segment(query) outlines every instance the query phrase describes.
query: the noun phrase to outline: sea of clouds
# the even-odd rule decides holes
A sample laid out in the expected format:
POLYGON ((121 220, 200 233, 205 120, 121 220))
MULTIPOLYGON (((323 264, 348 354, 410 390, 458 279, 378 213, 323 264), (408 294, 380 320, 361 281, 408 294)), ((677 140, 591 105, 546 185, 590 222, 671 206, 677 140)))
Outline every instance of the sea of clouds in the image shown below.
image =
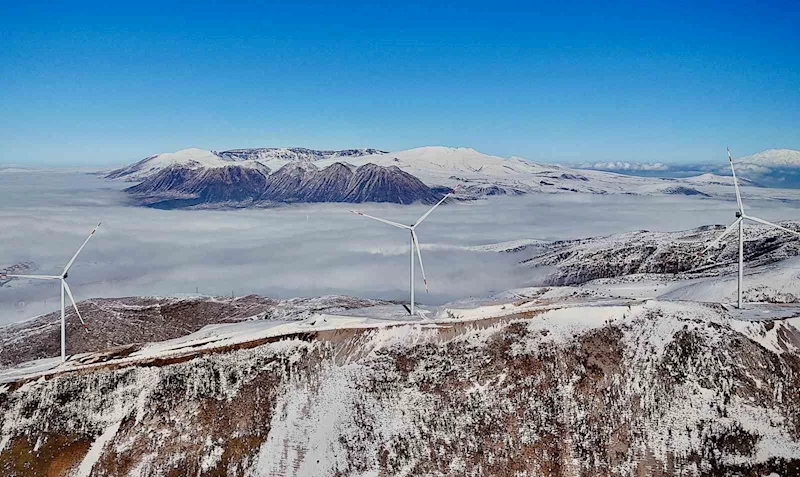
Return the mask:
MULTIPOLYGON (((270 209, 166 211, 129 206, 122 190, 127 184, 107 181, 91 174, 50 171, 0 171, 0 269, 25 261, 35 263, 34 273, 57 274, 99 220, 104 223, 71 270, 68 280, 77 299, 147 295, 205 294, 238 296, 253 293, 274 297, 312 296, 338 294, 387 299, 406 299, 408 292, 408 233, 349 213, 350 208, 403 223, 413 223, 427 207, 380 204, 337 204, 295 205, 270 209)), ((732 202, 682 197, 651 197, 543 194, 447 204, 432 214, 418 230, 431 294, 426 295, 417 269, 417 300, 431 305, 484 296, 512 288, 538 284, 545 272, 518 266, 514 254, 474 251, 472 246, 529 238, 551 240, 603 235, 634 230, 680 230, 706 224, 731 223, 735 207, 732 202)), ((0 286, 0 324, 23 320, 58 308, 58 284, 17 279, 0 286)), ((795 204, 763 200, 747 204, 761 217, 770 220, 799 218, 795 204)))
MULTIPOLYGON (((613 161, 600 161, 598 162, 586 162, 569 165, 574 168, 613 172, 632 176, 682 178, 696 176, 708 173, 724 176, 732 176, 727 160, 715 164, 691 163, 673 163, 667 164, 661 163, 613 161)), ((764 187, 789 188, 800 188, 800 164, 779 164, 744 162, 738 162, 736 165, 737 175, 764 187)))

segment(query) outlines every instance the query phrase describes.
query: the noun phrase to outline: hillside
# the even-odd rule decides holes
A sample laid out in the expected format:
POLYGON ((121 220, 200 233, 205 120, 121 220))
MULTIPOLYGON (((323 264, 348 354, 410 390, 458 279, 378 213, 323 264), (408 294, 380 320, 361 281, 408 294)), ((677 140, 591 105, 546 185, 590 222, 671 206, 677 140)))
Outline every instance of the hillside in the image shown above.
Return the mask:
MULTIPOLYGON (((725 230, 725 226, 717 225, 676 232, 660 232, 640 231, 617 234, 611 236, 559 241, 522 240, 504 244, 488 245, 477 249, 482 250, 512 253, 519 257, 521 266, 546 269, 548 273, 544 280, 545 284, 558 286, 582 284, 593 280, 645 274, 662 275, 671 280, 684 280, 698 277, 717 276, 734 271, 738 260, 738 240, 735 234, 727 237, 717 249, 711 249, 701 256, 697 254, 725 230)), ((745 230, 745 261, 749 269, 760 267, 800 255, 800 241, 789 234, 764 226, 748 224, 745 230)), ((791 229, 800 230, 800 223, 785 220, 782 225, 791 229)))
POLYGON ((794 475, 800 468, 799 359, 800 335, 797 319, 762 323, 735 322, 721 307, 669 302, 581 302, 559 299, 545 290, 527 290, 522 300, 474 308, 449 308, 427 323, 389 323, 367 326, 345 316, 315 315, 293 332, 216 348, 183 348, 182 354, 147 357, 61 372, 46 379, 18 380, 0 387, 0 467, 5 475, 170 475, 177 469, 188 475, 679 475, 794 475))
MULTIPOLYGON (((85 333, 73 309, 68 307, 66 316, 69 354, 93 352, 123 346, 168 340, 188 335, 208 325, 258 320, 301 320, 320 312, 332 313, 357 308, 387 304, 382 301, 339 296, 277 300, 254 295, 242 297, 150 297, 98 298, 77 303, 92 333, 85 333)), ((0 327, 0 368, 25 362, 58 355, 60 351, 60 312, 54 312, 20 323, 0 327)))

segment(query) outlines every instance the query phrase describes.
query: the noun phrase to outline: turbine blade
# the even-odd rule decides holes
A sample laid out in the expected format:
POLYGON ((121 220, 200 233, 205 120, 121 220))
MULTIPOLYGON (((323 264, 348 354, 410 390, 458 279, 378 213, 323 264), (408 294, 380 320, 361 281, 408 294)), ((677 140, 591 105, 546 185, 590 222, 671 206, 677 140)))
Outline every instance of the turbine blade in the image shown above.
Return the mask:
POLYGON ((421 252, 417 236, 414 230, 411 231, 414 245, 416 249, 422 275, 426 290, 426 293, 429 293, 427 281, 424 270, 423 261, 422 262, 421 252))
POLYGON ((351 212, 357 215, 369 218, 389 225, 400 228, 405 229, 412 229, 408 226, 387 220, 372 216, 368 215, 358 211, 351 210, 351 212))
POLYGON ((710 249, 716 247, 720 243, 722 239, 735 229, 738 225, 743 219, 740 217, 738 219, 725 229, 725 231, 720 235, 700 252, 699 251, 698 256, 701 256, 710 249))
POLYGON ((740 193, 737 176, 736 175, 732 159, 729 147, 727 147, 727 151, 730 165, 732 171, 735 188, 736 197, 738 206, 740 211, 744 213, 743 205, 740 193))
POLYGON ((69 286, 66 281, 62 279, 62 283, 65 290, 75 310, 84 329, 87 333, 91 333, 90 332, 83 319, 79 311, 69 286))
POLYGON ((433 211, 435 209, 441 204, 450 196, 456 192, 457 186, 452 189, 438 202, 425 213, 412 227, 416 227, 424 221, 433 211))
POLYGON ((60 279, 60 276, 38 275, 24 275, 10 274, 6 274, 8 275, 3 275, 4 277, 13 278, 36 279, 43 280, 47 280, 60 279))
POLYGON ((795 235, 800 236, 800 232, 793 230, 774 224, 762 219, 755 217, 746 215, 743 217, 752 221, 756 222, 791 233, 795 235))
POLYGON ((77 257, 92 237, 96 232, 99 227, 100 227, 101 223, 100 222, 92 231, 71 259, 67 264, 64 269, 62 276, 67 274, 67 273, 77 257))

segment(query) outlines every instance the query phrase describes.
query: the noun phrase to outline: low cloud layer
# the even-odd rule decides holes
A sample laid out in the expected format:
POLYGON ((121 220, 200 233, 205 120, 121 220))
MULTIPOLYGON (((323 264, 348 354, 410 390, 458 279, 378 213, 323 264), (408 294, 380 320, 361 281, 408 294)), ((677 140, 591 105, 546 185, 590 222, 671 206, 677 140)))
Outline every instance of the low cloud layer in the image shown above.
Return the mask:
POLYGON ((590 169, 610 171, 622 171, 626 172, 631 171, 667 171, 669 168, 665 165, 661 163, 648 163, 613 161, 607 161, 609 162, 583 163, 577 166, 582 169, 590 169))
MULTIPOLYGON (((311 296, 334 293, 384 299, 406 299, 408 291, 408 237, 404 231, 351 214, 347 204, 296 205, 272 209, 214 211, 165 211, 125 206, 121 186, 83 173, 17 172, 0 173, 0 199, 4 205, 0 213, 0 268, 27 261, 36 263, 36 273, 58 273, 98 220, 104 224, 76 263, 68 278, 77 299, 139 295, 170 295, 196 292, 211 295, 256 293, 276 297, 311 296)), ((560 196, 546 194, 443 205, 418 229, 431 293, 426 295, 420 278, 416 286, 420 302, 435 305, 456 300, 484 296, 511 288, 537 284, 544 274, 517 265, 515 255, 472 251, 466 247, 525 238, 552 239, 576 238, 642 229, 673 230, 733 221, 733 203, 680 197, 652 198, 617 196, 570 195, 560 196)), ((58 283, 19 280, 0 288, 0 323, 18 321, 58 308, 58 283)), ((357 206, 367 213, 403 223, 413 223, 427 207, 363 204, 357 206)), ((798 218, 791 204, 750 202, 748 206, 767 220, 798 218)))
MULTIPOLYGON (((736 166, 737 174, 758 184, 769 187, 800 188, 800 151, 782 149, 780 150, 770 150, 750 156, 733 160, 736 166)), ((730 176, 731 172, 727 161, 723 160, 716 163, 680 164, 611 161, 587 162, 572 165, 577 168, 606 171, 638 176, 683 178, 708 173, 726 176, 730 176)))

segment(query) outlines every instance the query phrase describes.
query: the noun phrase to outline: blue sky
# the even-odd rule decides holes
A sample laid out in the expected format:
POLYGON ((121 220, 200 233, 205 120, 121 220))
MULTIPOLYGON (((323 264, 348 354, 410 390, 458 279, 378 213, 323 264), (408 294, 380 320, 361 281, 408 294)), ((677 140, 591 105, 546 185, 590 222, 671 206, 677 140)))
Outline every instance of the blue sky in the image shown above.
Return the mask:
POLYGON ((553 162, 607 161, 700 162, 722 159, 728 142, 737 157, 770 148, 800 148, 800 2, 773 2, 768 6, 731 1, 722 5, 673 2, 618 2, 606 7, 590 2, 461 2, 431 6, 427 2, 382 5, 342 2, 297 5, 233 3, 213 6, 139 2, 126 6, 84 3, 0 5, 0 163, 43 165, 109 165, 129 162, 155 153, 193 147, 221 150, 236 147, 301 146, 316 148, 374 147, 395 150, 427 145, 469 146, 487 153, 553 162))

